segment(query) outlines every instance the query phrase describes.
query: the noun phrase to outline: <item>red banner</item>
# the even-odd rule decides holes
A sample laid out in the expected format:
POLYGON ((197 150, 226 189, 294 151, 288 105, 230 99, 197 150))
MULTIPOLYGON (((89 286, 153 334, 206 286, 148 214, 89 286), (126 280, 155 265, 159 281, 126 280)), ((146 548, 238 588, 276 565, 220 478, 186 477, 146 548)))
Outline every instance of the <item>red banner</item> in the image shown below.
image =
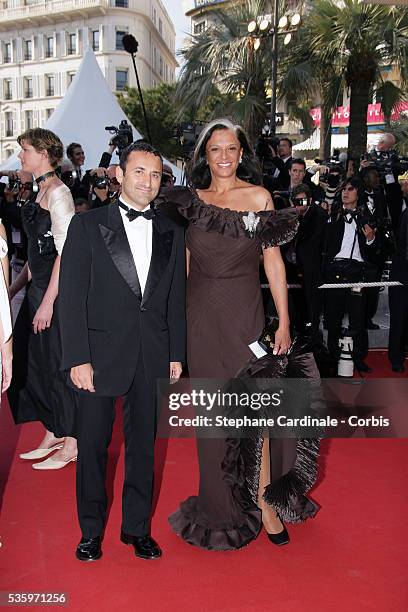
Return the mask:
MULTIPOLYGON (((336 109, 332 116, 332 127, 346 127, 349 125, 350 111, 350 106, 345 107, 341 106, 336 109)), ((371 104, 368 106, 367 117, 367 125, 385 124, 385 118, 381 108, 381 104, 371 104)), ((394 107, 391 118, 393 120, 398 120, 403 111, 408 111, 408 102, 401 102, 394 107)), ((321 108, 315 108, 310 110, 310 113, 317 128, 320 126, 321 112, 321 108)))

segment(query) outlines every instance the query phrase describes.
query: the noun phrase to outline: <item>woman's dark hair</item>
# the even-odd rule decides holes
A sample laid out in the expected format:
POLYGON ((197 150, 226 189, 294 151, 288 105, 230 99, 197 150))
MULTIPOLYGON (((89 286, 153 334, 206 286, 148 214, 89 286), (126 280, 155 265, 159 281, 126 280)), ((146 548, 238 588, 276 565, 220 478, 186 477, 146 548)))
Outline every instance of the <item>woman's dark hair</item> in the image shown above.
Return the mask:
POLYGON ((262 171, 253 149, 246 134, 241 126, 235 125, 228 119, 224 118, 220 118, 211 122, 203 129, 197 142, 193 157, 189 165, 188 172, 188 180, 195 188, 202 189, 208 188, 211 182, 211 174, 206 157, 206 146, 213 133, 218 130, 231 130, 236 136, 242 148, 242 161, 239 165, 236 173, 237 177, 252 184, 258 185, 262 185, 262 171))
POLYGON ((358 177, 353 176, 346 179, 341 185, 335 197, 333 204, 333 208, 341 208, 342 204, 341 193, 344 187, 350 185, 357 190, 357 207, 361 206, 365 204, 367 200, 365 194, 365 186, 362 180, 358 177))
POLYGON ((21 145, 25 142, 34 147, 37 152, 46 151, 48 155, 49 162, 52 168, 57 168, 63 158, 64 148, 60 138, 54 133, 49 130, 41 128, 32 128, 19 135, 17 139, 18 144, 21 145))

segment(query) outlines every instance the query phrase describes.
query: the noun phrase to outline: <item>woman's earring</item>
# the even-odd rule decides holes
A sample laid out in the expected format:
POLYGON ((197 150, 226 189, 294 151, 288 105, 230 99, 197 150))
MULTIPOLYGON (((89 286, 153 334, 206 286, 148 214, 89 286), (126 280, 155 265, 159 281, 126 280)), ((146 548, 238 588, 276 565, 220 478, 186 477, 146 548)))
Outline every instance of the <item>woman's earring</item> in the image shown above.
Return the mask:
POLYGON ((242 162, 242 156, 239 161, 239 164, 243 163, 242 162))

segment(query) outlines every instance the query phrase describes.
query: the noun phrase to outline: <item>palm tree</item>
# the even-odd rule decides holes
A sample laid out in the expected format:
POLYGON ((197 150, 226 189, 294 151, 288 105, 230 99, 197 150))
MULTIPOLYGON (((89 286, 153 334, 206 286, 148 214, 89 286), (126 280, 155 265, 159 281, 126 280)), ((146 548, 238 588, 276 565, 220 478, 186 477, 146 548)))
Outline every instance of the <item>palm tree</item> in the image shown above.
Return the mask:
POLYGON ((408 8, 362 4, 357 0, 344 0, 340 3, 334 0, 316 0, 308 19, 310 53, 316 59, 320 58, 325 67, 332 65, 332 74, 339 76, 342 71, 345 84, 350 90, 349 156, 356 158, 365 151, 367 139, 367 108, 375 89, 384 111, 389 115, 393 106, 403 95, 408 83, 408 8), (385 66, 395 65, 400 72, 402 89, 384 81, 382 73, 385 66))
POLYGON ((253 39, 249 38, 247 28, 249 22, 268 12, 269 0, 245 0, 234 4, 228 10, 216 11, 217 23, 199 35, 193 37, 191 42, 181 52, 184 64, 179 80, 177 92, 177 100, 180 107, 180 113, 199 108, 213 92, 215 86, 222 92, 231 95, 231 103, 221 111, 230 115, 247 129, 253 138, 259 135, 268 111, 266 95, 267 81, 269 80, 271 61, 271 45, 265 45, 262 52, 255 52, 253 39))

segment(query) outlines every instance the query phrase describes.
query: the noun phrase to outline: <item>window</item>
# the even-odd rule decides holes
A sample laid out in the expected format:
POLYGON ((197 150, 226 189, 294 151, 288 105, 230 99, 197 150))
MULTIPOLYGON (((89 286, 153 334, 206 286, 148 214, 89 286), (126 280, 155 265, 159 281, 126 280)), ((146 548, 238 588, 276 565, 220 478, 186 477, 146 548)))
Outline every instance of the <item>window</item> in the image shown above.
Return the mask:
POLYGON ((32 129, 33 127, 33 111, 31 110, 29 110, 25 112, 25 129, 32 129))
POLYGON ((76 74, 75 72, 69 72, 67 75, 67 86, 69 86, 72 82, 76 74))
POLYGON ((46 120, 48 120, 52 114, 54 109, 52 108, 48 108, 45 110, 46 120))
POLYGON ((30 39, 28 39, 24 41, 24 60, 27 61, 31 60, 33 59, 32 54, 32 40, 30 39))
POLYGON ((3 59, 4 63, 11 63, 12 59, 11 54, 11 43, 4 43, 3 55, 3 59))
POLYGON ((67 54, 70 55, 75 55, 76 53, 76 33, 72 33, 68 34, 68 43, 67 54))
POLYGON ((12 83, 11 79, 5 79, 4 82, 4 99, 7 100, 11 100, 12 98, 12 83))
POLYGON ((159 70, 160 76, 163 76, 163 60, 161 56, 160 59, 160 68, 159 70))
POLYGON ((153 8, 153 21, 154 25, 156 25, 157 15, 156 10, 157 9, 153 8))
POLYGON ((52 75, 47 75, 46 78, 46 96, 53 96, 55 95, 54 82, 55 84, 54 76, 52 75))
POLYGON ((162 36, 162 29, 163 31, 162 24, 162 20, 163 19, 159 18, 159 25, 158 30, 159 28, 159 32, 162 36))
POLYGON ((95 53, 96 52, 100 50, 100 34, 99 30, 96 30, 92 31, 92 49, 95 53))
POLYGON ((33 96, 33 82, 32 78, 26 77, 24 80, 24 86, 25 84, 24 91, 24 97, 27 98, 32 98, 33 96))
POLYGON ((124 8, 128 8, 128 0, 115 0, 115 6, 118 7, 124 8))
POLYGON ((124 91, 125 87, 127 86, 128 76, 128 71, 126 70, 116 70, 116 90, 119 91, 124 91))
POLYGON ((205 21, 200 21, 202 22, 195 23, 194 26, 194 35, 199 35, 203 32, 205 31, 206 25, 205 21))
POLYGON ((45 52, 45 56, 46 58, 50 58, 53 57, 54 53, 54 41, 53 37, 47 37, 46 39, 45 52))
POLYGON ((123 30, 116 30, 116 50, 124 50, 123 42, 122 41, 123 37, 127 34, 127 31, 123 30))
POLYGON ((6 136, 7 137, 13 136, 13 119, 12 112, 6 112, 5 115, 6 136))
POLYGON ((5 151, 7 159, 8 158, 9 158, 13 155, 14 151, 13 149, 6 149, 5 151))

